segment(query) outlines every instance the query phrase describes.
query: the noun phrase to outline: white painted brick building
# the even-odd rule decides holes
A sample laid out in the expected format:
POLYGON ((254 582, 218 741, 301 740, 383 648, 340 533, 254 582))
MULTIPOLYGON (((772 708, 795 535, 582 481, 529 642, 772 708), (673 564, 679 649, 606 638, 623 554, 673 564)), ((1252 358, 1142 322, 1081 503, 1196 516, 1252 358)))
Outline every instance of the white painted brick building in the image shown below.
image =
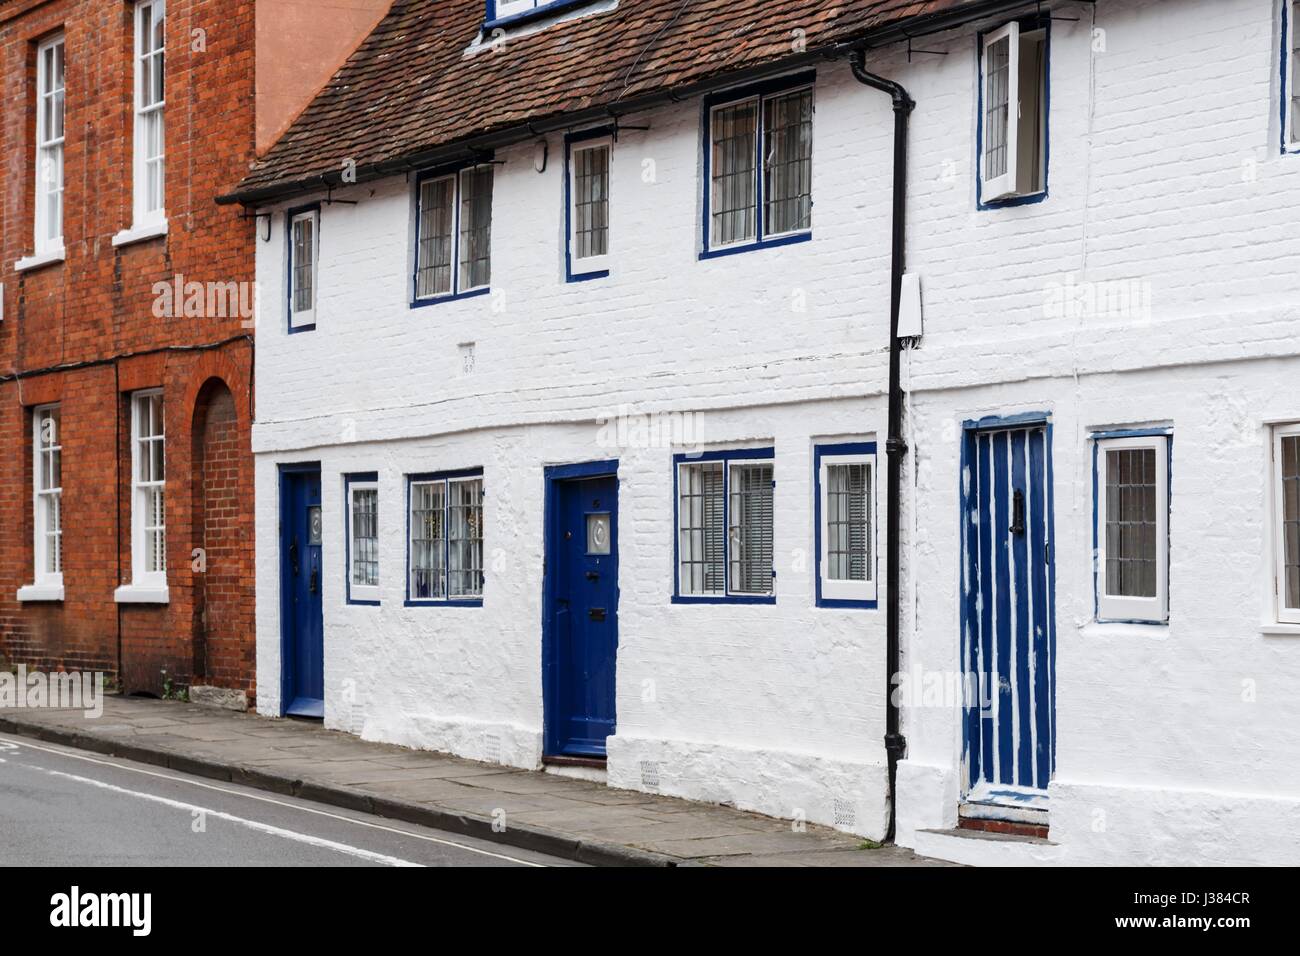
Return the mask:
MULTIPOLYGON (((556 609, 546 583, 548 467, 617 460, 616 728, 608 740, 607 782, 829 824, 878 839, 888 830, 885 480, 893 122, 889 97, 854 80, 845 57, 791 63, 786 75, 812 80, 811 239, 702 258, 708 149, 703 93, 622 116, 610 152, 608 277, 566 282, 566 133, 610 123, 550 124, 493 151, 490 292, 413 307, 420 167, 246 202, 260 211, 256 410, 259 712, 285 712, 285 466, 320 463, 319 577, 325 725, 372 738, 534 769, 549 755, 546 646, 556 609), (674 455, 771 448, 773 600, 683 602, 674 455), (482 604, 411 606, 411 476, 482 471, 482 604), (815 448, 873 442, 868 565, 875 607, 819 607, 815 448), (289 334, 288 279, 290 212, 316 203, 313 328, 289 334), (345 485, 374 477, 377 505, 377 588, 349 601, 355 547, 345 485), (635 429, 655 415, 685 416, 690 441, 649 441, 635 429)), ((973 862, 1281 863, 1300 854, 1300 629, 1274 591, 1283 514, 1273 453, 1280 423, 1300 422, 1300 238, 1294 238, 1300 158, 1283 149, 1284 10, 1271 0, 1053 3, 1048 25, 1024 2, 921 38, 868 51, 866 68, 903 85, 916 103, 908 137, 907 272, 920 280, 925 326, 902 354, 905 401, 901 577, 902 729, 908 747, 897 773, 897 840, 924 853, 973 862), (973 840, 957 823, 982 796, 972 750, 961 698, 913 691, 962 683, 984 609, 975 602, 988 569, 963 547, 986 530, 1014 553, 1010 609, 1027 596, 1013 574, 1045 567, 1043 592, 1028 584, 1051 660, 1033 706, 1051 740, 1006 731, 1051 785, 1005 818, 1028 826, 1019 837, 973 840), (1029 34, 1045 28, 1045 191, 1011 204, 981 203, 979 178, 987 125, 983 41, 1013 19, 1029 34), (1106 554, 1095 559, 1096 500, 1107 501, 1108 436, 1129 437, 1142 462, 1167 464, 1167 483, 1137 479, 1166 522, 1139 508, 1132 566, 1168 582, 1163 596, 1107 599, 1106 554), (1016 465, 979 528, 972 489, 989 431, 1044 434, 1042 484, 1025 468, 1028 532, 1018 530, 1016 465), (1141 607, 1156 621, 1109 623, 1109 608, 1141 607), (1048 822, 1046 842, 1025 834, 1048 822)))

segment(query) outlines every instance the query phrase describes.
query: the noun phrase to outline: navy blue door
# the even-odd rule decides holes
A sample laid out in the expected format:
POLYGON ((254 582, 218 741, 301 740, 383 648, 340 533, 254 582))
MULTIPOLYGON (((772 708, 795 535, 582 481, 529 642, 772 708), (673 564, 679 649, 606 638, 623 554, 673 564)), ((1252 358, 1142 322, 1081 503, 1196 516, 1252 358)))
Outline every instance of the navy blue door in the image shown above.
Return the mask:
POLYGON ((549 589, 549 630, 547 708, 547 754, 561 756, 604 757, 607 737, 615 732, 615 668, 617 645, 617 476, 611 475, 552 482, 552 518, 548 533, 548 574, 554 574, 549 589))
POLYGON ((321 550, 322 535, 321 512, 321 481, 319 471, 286 471, 281 476, 281 559, 283 700, 285 713, 304 717, 324 717, 323 636, 321 550))
POLYGON ((963 473, 964 575, 963 651, 966 676, 965 743, 967 802, 1045 811, 1045 793, 1054 768, 1054 609, 1050 443, 1046 424, 1038 426, 968 431, 963 473))

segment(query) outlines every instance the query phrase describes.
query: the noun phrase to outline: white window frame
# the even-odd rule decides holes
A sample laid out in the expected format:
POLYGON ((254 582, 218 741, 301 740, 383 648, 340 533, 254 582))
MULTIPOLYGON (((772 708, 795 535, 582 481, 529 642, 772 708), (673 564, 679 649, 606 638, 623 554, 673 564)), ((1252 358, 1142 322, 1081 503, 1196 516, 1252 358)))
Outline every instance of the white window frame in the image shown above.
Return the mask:
POLYGON ((581 275, 609 270, 610 250, 613 237, 609 217, 612 207, 613 136, 600 136, 571 143, 569 152, 568 187, 569 199, 568 203, 570 274, 581 275), (606 251, 605 255, 579 257, 577 242, 578 219, 577 215, 578 197, 577 185, 578 155, 583 152, 602 148, 607 149, 606 186, 605 204, 606 208, 606 251))
POLYGON ((59 503, 59 527, 53 531, 58 537, 62 537, 61 486, 48 488, 43 486, 44 465, 43 458, 48 454, 57 454, 60 459, 60 476, 62 472, 61 416, 56 420, 53 413, 59 413, 61 407, 56 403, 37 407, 33 411, 33 486, 34 582, 37 587, 63 589, 62 561, 57 559, 58 571, 47 571, 50 556, 48 536, 51 530, 47 524, 43 498, 55 498, 59 503), (44 441, 44 424, 48 420, 52 427, 51 443, 47 446, 44 441))
POLYGON ((64 135, 66 131, 65 113, 66 49, 61 33, 42 42, 37 49, 37 75, 34 232, 34 249, 37 256, 61 251, 63 246, 64 135), (56 100, 63 132, 52 137, 47 118, 46 100, 56 100), (58 200, 57 235, 50 235, 51 223, 48 206, 50 198, 57 193, 58 200), (47 64, 47 56, 54 51, 54 57, 63 67, 56 86, 47 64))
POLYGON ((873 601, 877 599, 877 586, 875 569, 876 497, 876 456, 869 453, 821 455, 818 478, 820 521, 818 532, 820 540, 820 555, 819 568, 821 597, 828 600, 873 601), (829 576, 830 561, 829 506, 829 470, 833 465, 866 465, 868 478, 866 510, 868 519, 866 567, 867 577, 864 581, 834 579, 829 576))
POLYGON ((491 163, 477 163, 446 172, 417 179, 415 193, 416 240, 414 254, 414 267, 412 279, 412 301, 416 304, 428 303, 486 291, 490 288, 492 251, 490 235, 495 203, 495 166, 491 163), (452 225, 450 257, 450 288, 446 291, 419 295, 419 272, 422 266, 420 259, 420 237, 419 227, 423 211, 423 188, 426 183, 452 179, 452 225), (485 168, 492 172, 493 193, 489 208, 489 221, 488 282, 467 287, 461 287, 461 217, 464 201, 464 182, 466 175, 485 168))
POLYGON ((719 601, 729 599, 756 599, 765 600, 776 596, 775 563, 776 522, 775 457, 746 458, 714 457, 698 460, 685 460, 677 462, 677 476, 674 533, 677 537, 676 565, 677 596, 707 601, 719 601), (723 523, 723 552, 722 556, 724 589, 720 592, 687 590, 689 575, 683 573, 680 545, 682 530, 681 490, 684 469, 715 463, 722 464, 723 523), (753 465, 770 467, 773 472, 773 500, 772 513, 773 561, 768 590, 763 592, 734 590, 732 578, 733 548, 731 520, 732 477, 735 469, 753 465))
POLYGON ((983 86, 982 107, 984 115, 980 118, 983 130, 981 154, 979 158, 981 173, 985 172, 991 142, 988 113, 992 101, 990 86, 992 75, 989 60, 990 47, 1004 39, 1008 41, 1006 168, 1001 176, 983 179, 982 201, 989 202, 1016 196, 1017 183, 1019 88, 1019 40, 1020 30, 1018 22, 1012 21, 987 35, 983 39, 981 73, 983 86))
POLYGON ((494 0, 494 15, 493 20, 500 20, 546 7, 558 2, 560 0, 494 0))
POLYGON ((1096 438, 1097 452, 1094 480, 1096 491, 1096 561, 1095 570, 1098 620, 1165 624, 1168 620, 1169 509, 1168 452, 1170 439, 1168 435, 1096 438), (1106 594, 1106 527, 1107 453, 1112 450, 1150 449, 1155 452, 1156 532, 1156 596, 1142 597, 1106 594))
POLYGON ((166 222, 166 117, 165 105, 166 101, 165 0, 138 0, 133 9, 134 28, 133 63, 133 104, 134 120, 133 169, 133 231, 160 226, 166 222), (159 201, 158 209, 148 209, 148 159, 145 155, 147 137, 145 129, 147 116, 156 112, 162 114, 162 153, 157 159, 162 165, 159 201), (144 106, 142 85, 143 73, 141 65, 146 56, 158 56, 162 62, 164 83, 162 100, 148 106, 144 106), (164 26, 164 46, 161 52, 151 50, 146 53, 144 44, 151 38, 153 25, 161 16, 164 26), (145 11, 149 13, 149 23, 145 25, 145 11))
POLYGON ((451 533, 452 485, 476 482, 480 484, 479 503, 483 549, 483 560, 486 564, 486 486, 483 472, 449 475, 408 476, 406 567, 408 605, 470 605, 477 606, 483 603, 487 577, 486 567, 482 568, 482 584, 478 593, 452 594, 451 533), (416 521, 414 513, 416 500, 415 492, 416 486, 436 486, 442 486, 441 504, 444 558, 442 570, 444 577, 444 594, 439 597, 416 597, 414 565, 416 521))
POLYGON ((1300 90, 1297 83, 1297 77, 1300 73, 1300 30, 1296 18, 1300 6, 1296 0, 1285 0, 1283 11, 1286 21, 1286 35, 1281 53, 1285 66, 1282 79, 1282 113, 1281 117, 1284 149, 1289 152, 1300 151, 1300 130, 1296 130, 1296 113, 1300 108, 1300 90))
MULTIPOLYGON (((347 594, 350 602, 371 602, 378 603, 380 599, 380 587, 378 582, 374 585, 358 584, 355 579, 353 563, 357 553, 357 541, 354 520, 355 499, 358 493, 364 491, 375 491, 376 505, 376 560, 379 561, 379 550, 381 539, 379 532, 380 525, 378 481, 358 481, 348 480, 347 485, 347 513, 345 517, 348 540, 347 594)), ((379 568, 377 572, 377 582, 381 580, 379 568)))
POLYGON ((1271 474, 1270 480, 1272 508, 1273 568, 1273 582, 1275 619, 1279 623, 1300 625, 1300 608, 1287 608, 1284 603, 1285 585, 1285 549, 1284 506, 1282 472, 1283 460, 1281 449, 1283 438, 1300 437, 1300 422, 1273 426, 1270 464, 1271 474))
POLYGON ((132 554, 132 588, 165 589, 167 584, 166 557, 166 449, 165 406, 162 402, 163 389, 148 389, 131 393, 132 554), (141 449, 146 439, 141 430, 141 408, 156 397, 160 401, 160 421, 163 427, 162 434, 147 437, 149 441, 161 441, 163 448, 163 478, 144 481, 141 476, 141 449), (147 495, 155 488, 162 488, 164 501, 162 570, 151 570, 146 567, 147 546, 146 536, 149 532, 147 495))
POLYGON ((318 208, 311 208, 292 213, 289 218, 287 238, 289 263, 287 280, 288 288, 289 328, 294 329, 314 326, 316 322, 316 312, 319 293, 319 246, 320 212, 318 208), (311 221, 310 273, 311 277, 311 307, 304 310, 295 310, 297 286, 295 280, 297 263, 295 259, 296 242, 295 235, 297 224, 304 221, 311 221))

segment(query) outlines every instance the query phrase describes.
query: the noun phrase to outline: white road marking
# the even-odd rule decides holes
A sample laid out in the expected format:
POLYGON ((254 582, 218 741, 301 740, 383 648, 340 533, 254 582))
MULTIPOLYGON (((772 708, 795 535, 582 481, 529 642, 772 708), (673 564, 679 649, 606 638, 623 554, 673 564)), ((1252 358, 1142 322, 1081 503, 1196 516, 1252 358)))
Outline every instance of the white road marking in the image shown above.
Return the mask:
POLYGON ((198 813, 246 827, 255 831, 338 852, 361 859, 396 867, 416 867, 422 865, 379 853, 236 816, 231 814, 140 791, 136 791, 86 777, 46 768, 34 768, 53 776, 81 783, 117 793, 134 797, 191 813, 198 813))
POLYGON ((21 747, 139 774, 188 785, 320 816, 445 846, 452 847, 485 856, 535 868, 545 868, 545 864, 520 859, 471 846, 365 820, 358 819, 253 793, 245 792, 168 774, 125 765, 80 754, 38 745, 24 741, 0 739, 0 744, 7 743, 16 748, 21 747))

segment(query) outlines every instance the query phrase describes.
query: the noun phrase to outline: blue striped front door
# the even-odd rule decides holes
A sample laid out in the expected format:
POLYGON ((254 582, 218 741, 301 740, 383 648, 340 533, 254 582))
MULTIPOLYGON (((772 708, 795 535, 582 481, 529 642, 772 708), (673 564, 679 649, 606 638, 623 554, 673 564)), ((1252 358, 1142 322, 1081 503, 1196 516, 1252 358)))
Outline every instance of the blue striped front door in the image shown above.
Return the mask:
POLYGON ((973 430, 967 431, 962 478, 964 559, 962 641, 967 693, 964 742, 967 801, 1045 810, 1046 790, 1054 769, 1054 651, 1055 647, 1050 440, 1047 424, 973 430))

